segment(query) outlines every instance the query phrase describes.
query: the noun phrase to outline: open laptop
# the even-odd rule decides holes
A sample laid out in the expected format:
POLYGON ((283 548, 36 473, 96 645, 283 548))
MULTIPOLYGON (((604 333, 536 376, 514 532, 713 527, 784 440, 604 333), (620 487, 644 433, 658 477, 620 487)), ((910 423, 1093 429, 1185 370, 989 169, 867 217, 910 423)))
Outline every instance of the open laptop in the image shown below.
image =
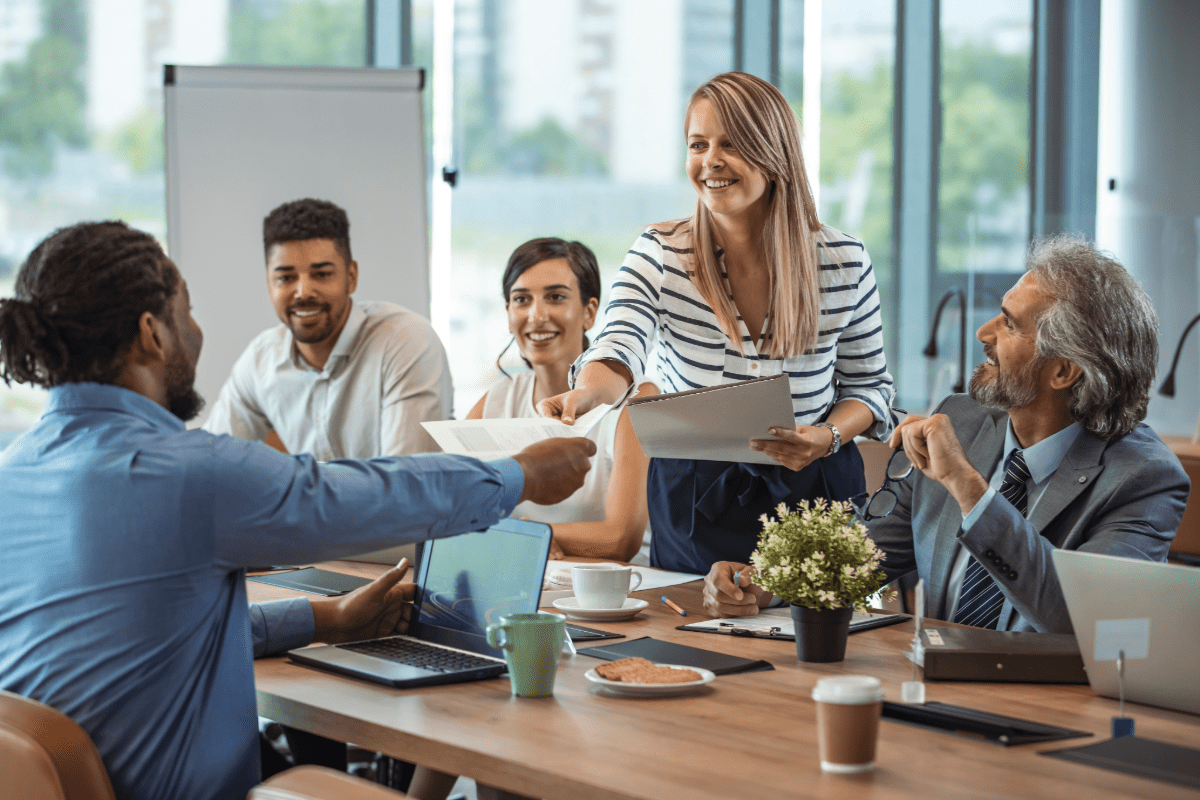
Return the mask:
POLYGON ((507 670, 503 652, 487 646, 485 629, 506 614, 536 612, 551 539, 551 529, 548 525, 524 520, 504 519, 489 529, 423 543, 412 615, 407 635, 336 645, 319 645, 291 651, 287 655, 296 662, 402 688, 458 682, 496 677, 507 670))
POLYGON ((1096 694, 1117 699, 1119 690, 1114 648, 1125 649, 1124 696, 1131 701, 1200 714, 1200 581, 1200 569, 1075 551, 1054 550, 1052 555, 1090 683, 1096 694))

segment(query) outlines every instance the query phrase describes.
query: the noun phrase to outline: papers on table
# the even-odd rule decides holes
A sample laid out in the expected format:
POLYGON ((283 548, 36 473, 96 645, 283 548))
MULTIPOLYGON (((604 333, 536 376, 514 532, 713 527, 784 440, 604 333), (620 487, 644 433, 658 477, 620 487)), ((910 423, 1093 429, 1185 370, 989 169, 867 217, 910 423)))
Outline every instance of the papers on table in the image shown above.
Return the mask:
POLYGON ((586 436, 613 406, 602 405, 579 417, 572 426, 555 419, 539 418, 456 420, 421 422, 423 426, 445 453, 471 456, 484 460, 510 457, 530 445, 549 438, 558 437, 566 438, 586 436))
POLYGON ((789 381, 786 374, 682 392, 634 399, 628 403, 630 419, 645 454, 652 457, 771 464, 779 463, 764 454, 749 448, 750 438, 771 439, 767 429, 774 427, 793 429, 795 424, 789 381))
MULTIPOLYGON (((555 600, 575 596, 569 581, 570 570, 579 563, 562 560, 548 560, 546 568, 539 607, 550 605, 555 600), (557 583, 550 579, 558 572, 567 582, 557 583)), ((633 570, 642 575, 642 581, 637 591, 654 590, 699 580, 704 576, 687 573, 666 571, 644 566, 633 566, 633 570)))

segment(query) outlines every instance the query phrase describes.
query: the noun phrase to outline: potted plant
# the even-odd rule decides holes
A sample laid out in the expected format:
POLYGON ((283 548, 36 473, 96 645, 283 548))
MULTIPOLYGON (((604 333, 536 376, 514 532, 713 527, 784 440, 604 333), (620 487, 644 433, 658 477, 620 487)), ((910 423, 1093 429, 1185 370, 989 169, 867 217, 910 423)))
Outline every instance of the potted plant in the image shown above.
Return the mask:
POLYGON ((862 604, 886 583, 886 576, 878 567, 884 557, 855 515, 850 504, 819 499, 814 502, 801 501, 793 512, 782 502, 777 508, 778 520, 762 515, 763 528, 757 548, 751 556, 757 583, 791 604, 791 613, 795 625, 797 654, 800 661, 815 662, 841 661, 844 657, 849 627, 854 607, 862 604))

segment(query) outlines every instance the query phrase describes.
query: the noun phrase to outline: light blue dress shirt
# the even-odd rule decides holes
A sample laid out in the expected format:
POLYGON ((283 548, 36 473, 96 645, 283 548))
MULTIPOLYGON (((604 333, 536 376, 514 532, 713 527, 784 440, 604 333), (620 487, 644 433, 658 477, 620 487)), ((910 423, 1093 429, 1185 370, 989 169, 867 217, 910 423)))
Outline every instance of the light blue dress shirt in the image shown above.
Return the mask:
MULTIPOLYGON (((1033 511, 1057 469, 1082 430, 1081 424, 1076 422, 1022 451, 1031 477, 1027 482, 1027 516, 1033 511)), ((1003 497, 996 499, 1005 474, 1005 465, 1011 453, 1020 447, 1010 420, 1007 427, 1004 448, 989 481, 989 488, 968 514, 963 517, 962 532, 969 531, 980 518, 991 502, 1007 502, 1003 497)), ((947 592, 951 601, 947 619, 953 620, 956 612, 971 553, 961 546, 950 574, 947 592)))
POLYGON ((0 688, 45 702, 73 718, 93 737, 119 798, 191 800, 243 797, 260 778, 252 656, 304 644, 312 638, 312 610, 304 600, 250 607, 245 594, 244 565, 310 562, 487 527, 510 513, 523 491, 523 473, 514 460, 485 462, 463 457, 432 455, 321 463, 308 456, 286 456, 260 444, 186 429, 181 421, 145 396, 110 385, 72 384, 52 389, 43 419, 0 456, 0 541, 5 552, 0 577, 0 688))

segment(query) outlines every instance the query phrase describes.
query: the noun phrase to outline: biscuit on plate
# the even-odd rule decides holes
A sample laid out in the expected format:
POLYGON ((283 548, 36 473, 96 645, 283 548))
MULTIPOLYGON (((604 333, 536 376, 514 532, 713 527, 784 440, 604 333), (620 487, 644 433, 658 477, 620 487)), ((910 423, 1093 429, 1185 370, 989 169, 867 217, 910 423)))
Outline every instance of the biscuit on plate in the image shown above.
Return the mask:
POLYGON ((596 667, 597 674, 608 680, 620 682, 646 684, 675 683, 684 683, 702 680, 702 676, 693 670, 656 665, 643 658, 632 657, 606 663, 596 667))

